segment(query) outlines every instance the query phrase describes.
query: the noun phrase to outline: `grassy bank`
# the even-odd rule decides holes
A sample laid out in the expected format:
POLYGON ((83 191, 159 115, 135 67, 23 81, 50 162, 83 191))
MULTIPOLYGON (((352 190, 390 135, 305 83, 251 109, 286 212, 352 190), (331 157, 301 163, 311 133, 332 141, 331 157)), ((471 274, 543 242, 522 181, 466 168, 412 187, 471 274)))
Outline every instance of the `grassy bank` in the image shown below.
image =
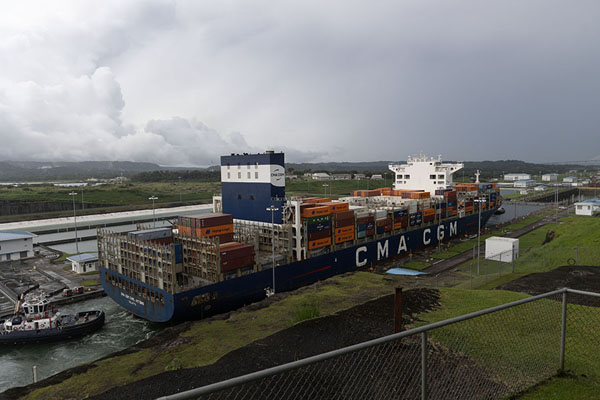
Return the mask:
MULTIPOLYGON (((554 374, 559 366, 561 302, 544 299, 429 332, 430 338, 441 346, 464 355, 484 366, 495 379, 509 386, 519 383, 526 386, 531 385, 531 372, 554 374)), ((600 314, 597 308, 571 304, 567 308, 568 321, 567 346, 565 365, 567 373, 536 386, 518 398, 527 399, 595 398, 600 384, 600 358, 589 354, 597 343, 594 332, 600 321, 600 314)), ((506 291, 442 289, 441 309, 420 316, 422 325, 439 321, 524 298, 525 294, 506 291)))
POLYGON ((570 216, 559 219, 560 224, 549 224, 519 237, 519 257, 513 264, 484 259, 482 254, 479 264, 480 272, 476 273, 477 260, 471 260, 463 264, 456 269, 463 277, 463 281, 456 287, 469 288, 490 289, 528 274, 538 272, 545 272, 566 265, 595 265, 600 266, 600 237, 597 233, 600 229, 600 219, 581 216, 570 215, 570 216), (548 242, 543 243, 550 237, 554 238, 548 242))
POLYGON ((33 202, 59 202, 72 203, 72 197, 68 194, 74 190, 78 194, 75 200, 78 205, 82 202, 82 192, 84 204, 89 203, 119 205, 152 204, 148 199, 152 194, 158 197, 157 204, 164 202, 176 202, 180 200, 180 195, 182 201, 203 201, 210 200, 215 193, 220 193, 220 182, 200 183, 158 182, 156 183, 134 183, 114 184, 89 187, 59 187, 51 185, 38 185, 11 187, 13 186, 0 186, 0 197, 4 200, 13 200, 33 202))
POLYGON ((229 318, 221 320, 199 321, 192 324, 187 329, 156 348, 144 349, 92 363, 93 367, 84 373, 73 376, 58 384, 38 389, 23 398, 30 399, 42 399, 53 398, 76 399, 85 398, 128 383, 161 373, 176 363, 183 368, 197 367, 211 364, 230 351, 289 327, 295 323, 299 311, 306 304, 319 304, 319 315, 325 316, 363 303, 371 299, 393 292, 393 288, 399 284, 408 287, 409 278, 403 277, 389 277, 367 272, 358 272, 335 277, 274 301, 267 307, 252 311, 233 312, 229 318))

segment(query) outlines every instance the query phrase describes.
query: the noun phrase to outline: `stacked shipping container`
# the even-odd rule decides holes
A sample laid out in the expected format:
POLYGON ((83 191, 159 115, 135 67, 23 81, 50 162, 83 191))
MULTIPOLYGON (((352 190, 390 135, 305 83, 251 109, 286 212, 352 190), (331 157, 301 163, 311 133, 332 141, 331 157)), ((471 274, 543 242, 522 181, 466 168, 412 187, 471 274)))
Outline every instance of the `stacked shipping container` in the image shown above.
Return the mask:
POLYGON ((218 238, 220 243, 225 243, 233 241, 233 216, 230 214, 198 214, 200 215, 184 216, 179 217, 177 226, 179 233, 190 236, 209 238, 218 238))

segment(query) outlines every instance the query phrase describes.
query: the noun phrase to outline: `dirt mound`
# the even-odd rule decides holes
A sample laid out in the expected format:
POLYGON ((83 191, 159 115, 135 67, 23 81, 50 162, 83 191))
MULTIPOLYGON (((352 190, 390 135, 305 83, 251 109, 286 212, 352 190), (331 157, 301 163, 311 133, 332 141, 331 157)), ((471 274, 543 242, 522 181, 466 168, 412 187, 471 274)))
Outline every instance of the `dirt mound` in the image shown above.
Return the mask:
MULTIPOLYGON (((586 266, 562 266, 551 271, 531 274, 501 285, 495 289, 515 291, 535 295, 567 287, 573 289, 600 293, 600 267, 586 266)), ((572 303, 600 307, 600 298, 570 294, 568 302, 572 303)))
MULTIPOLYGON (((213 364, 205 367, 166 372, 119 388, 112 389, 93 398, 100 399, 129 398, 150 399, 205 385, 311 356, 383 336, 393 333, 394 321, 393 317, 394 295, 388 295, 333 315, 306 321, 257 341, 227 354, 213 364)), ((436 289, 414 289, 403 292, 403 324, 406 325, 414 321, 414 315, 437 308, 440 294, 436 289)))
MULTIPOLYGON (((198 387, 311 356, 373 339, 393 333, 393 316, 394 296, 389 295, 329 316, 306 321, 229 353, 213 364, 205 367, 168 372, 105 392, 93 399, 135 398, 140 399, 149 399, 198 387)), ((411 365, 420 355, 420 337, 405 338, 401 343, 392 342, 384 345, 389 365, 382 363, 369 363, 370 384, 365 387, 364 399, 373 394, 389 393, 390 397, 397 396, 398 385, 408 385, 416 391, 413 396, 418 397, 420 371, 403 369, 399 377, 399 367, 411 365)), ((446 382, 452 374, 452 380, 468 377, 469 383, 477 382, 477 388, 485 387, 490 396, 502 390, 501 385, 487 378, 484 369, 462 356, 448 351, 438 346, 432 346, 429 354, 430 360, 436 359, 448 368, 434 370, 430 377, 433 391, 436 382, 446 382)), ((335 390, 335 395, 340 397, 339 388, 347 384, 347 370, 357 367, 350 358, 336 359, 335 369, 328 369, 327 382, 318 383, 321 375, 313 373, 307 381, 302 380, 292 392, 296 394, 308 389, 320 388, 318 393, 313 393, 313 398, 333 398, 329 390, 335 390)), ((414 289, 403 292, 403 322, 405 326, 414 321, 415 314, 432 310, 439 307, 439 291, 432 289, 414 289)), ((302 377, 302 370, 295 373, 302 377)), ((249 385, 261 385, 260 381, 249 385)), ((271 385, 268 390, 276 390, 271 385)))

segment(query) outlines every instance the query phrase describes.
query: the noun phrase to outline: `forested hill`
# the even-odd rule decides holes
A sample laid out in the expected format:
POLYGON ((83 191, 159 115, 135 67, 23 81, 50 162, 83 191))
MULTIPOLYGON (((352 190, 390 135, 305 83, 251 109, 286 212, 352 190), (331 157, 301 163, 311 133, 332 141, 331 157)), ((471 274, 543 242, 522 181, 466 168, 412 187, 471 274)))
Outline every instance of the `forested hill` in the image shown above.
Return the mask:
MULTIPOLYGON (((157 164, 123 161, 52 162, 30 162, 0 161, 0 182, 74 180, 81 180, 91 178, 113 178, 117 176, 125 176, 137 181, 151 182, 156 181, 176 181, 180 179, 187 181, 216 181, 220 180, 219 167, 200 168, 164 167, 157 164)), ((594 171, 599 167, 577 165, 549 164, 539 164, 529 163, 517 160, 503 160, 499 161, 465 161, 464 176, 468 177, 473 175, 478 168, 482 174, 482 179, 500 178, 503 173, 519 172, 528 173, 534 175, 553 172, 560 173, 566 173, 572 170, 583 170, 594 171)), ((390 161, 377 161, 373 162, 340 162, 318 163, 286 163, 287 172, 301 173, 305 172, 356 173, 391 173, 387 168, 390 161)), ((462 175, 462 170, 458 174, 462 175)))

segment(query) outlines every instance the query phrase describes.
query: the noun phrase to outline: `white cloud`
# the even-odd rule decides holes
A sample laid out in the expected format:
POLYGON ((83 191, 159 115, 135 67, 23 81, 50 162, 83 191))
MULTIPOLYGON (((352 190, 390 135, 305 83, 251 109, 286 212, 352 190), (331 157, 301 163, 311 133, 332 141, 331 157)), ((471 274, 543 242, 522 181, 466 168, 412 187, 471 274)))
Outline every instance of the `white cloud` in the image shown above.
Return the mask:
POLYGON ((74 0, 57 2, 14 2, 5 4, 0 19, 0 135, 4 148, 0 158, 82 160, 126 159, 174 164, 205 164, 228 152, 261 151, 268 148, 285 149, 288 161, 400 159, 421 149, 448 159, 519 158, 534 160, 584 159, 599 142, 597 131, 600 83, 596 78, 600 63, 595 37, 600 33, 600 4, 584 0, 575 6, 564 0, 535 0, 488 3, 471 0, 450 4, 439 0, 392 2, 267 1, 263 0, 206 2, 180 1, 106 1, 99 5, 74 0))

